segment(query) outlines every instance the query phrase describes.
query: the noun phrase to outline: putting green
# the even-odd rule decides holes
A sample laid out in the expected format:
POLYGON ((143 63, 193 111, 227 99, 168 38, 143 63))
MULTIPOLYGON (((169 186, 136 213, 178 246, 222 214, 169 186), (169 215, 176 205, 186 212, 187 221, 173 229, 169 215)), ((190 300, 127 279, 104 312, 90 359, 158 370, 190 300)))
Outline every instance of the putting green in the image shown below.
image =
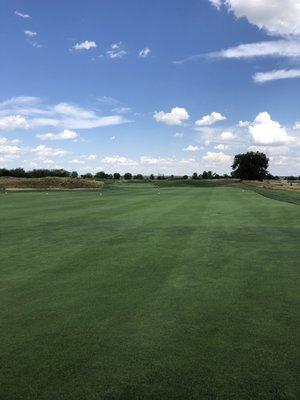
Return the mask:
POLYGON ((19 400, 170 399, 251 400, 298 399, 297 384, 297 321, 299 301, 297 279, 299 275, 300 209, 298 205, 270 199, 254 192, 237 188, 155 188, 151 184, 104 190, 102 197, 96 192, 9 193, 0 195, 0 231, 1 289, 0 398, 4 400, 19 400))

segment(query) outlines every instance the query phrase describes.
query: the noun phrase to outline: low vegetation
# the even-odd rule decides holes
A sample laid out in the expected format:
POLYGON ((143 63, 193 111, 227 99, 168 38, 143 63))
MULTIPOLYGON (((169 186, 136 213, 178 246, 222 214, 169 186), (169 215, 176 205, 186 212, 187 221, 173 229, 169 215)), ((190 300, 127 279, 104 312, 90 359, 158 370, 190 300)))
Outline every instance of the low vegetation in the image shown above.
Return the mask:
POLYGON ((92 189, 100 189, 103 187, 103 183, 99 181, 75 178, 63 178, 55 177, 33 178, 20 178, 4 177, 0 177, 0 190, 57 190, 92 189))

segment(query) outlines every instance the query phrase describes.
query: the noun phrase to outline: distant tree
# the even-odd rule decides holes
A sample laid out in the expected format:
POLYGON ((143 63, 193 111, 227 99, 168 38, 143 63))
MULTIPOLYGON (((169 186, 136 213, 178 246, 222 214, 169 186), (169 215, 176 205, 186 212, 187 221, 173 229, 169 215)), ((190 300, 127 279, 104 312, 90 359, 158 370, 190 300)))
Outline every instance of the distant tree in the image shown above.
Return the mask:
POLYGON ((111 174, 105 174, 105 178, 108 179, 113 179, 113 175, 111 174))
POLYGON ((192 179, 198 179, 198 175, 195 171, 192 176, 192 179))
POLYGON ((142 174, 138 174, 134 176, 134 179, 141 180, 143 180, 143 175, 142 174))
POLYGON ((113 176, 114 179, 119 180, 121 176, 120 173, 114 173, 113 176))
POLYGON ((132 178, 132 174, 130 173, 125 173, 124 175, 124 179, 127 180, 131 180, 132 178))
POLYGON ((269 160, 265 154, 260 152, 247 152, 247 153, 235 155, 234 160, 232 167, 233 171, 232 173, 233 177, 238 178, 242 180, 263 180, 267 175, 268 171, 267 171, 269 160))
POLYGON ((5 168, 1 168, 0 171, 0 176, 9 176, 10 171, 9 170, 5 168))
POLYGON ((188 179, 188 175, 183 175, 182 179, 187 180, 188 179))
POLYGON ((170 175, 170 179, 173 180, 174 179, 174 175, 172 175, 174 174, 170 175))
POLYGON ((72 171, 70 176, 73 178, 78 178, 78 174, 77 171, 72 171))
POLYGON ((103 171, 99 171, 101 172, 97 172, 95 175, 95 179, 98 180, 105 179, 106 177, 106 173, 103 171))
POLYGON ((202 175, 202 179, 212 179, 213 177, 213 175, 211 171, 203 171, 202 175))
POLYGON ((24 169, 22 168, 14 168, 16 169, 11 169, 9 172, 9 176, 22 178, 26 177, 26 173, 24 169))
POLYGON ((90 173, 87 173, 80 176, 84 179, 92 179, 93 177, 94 176, 90 173))
POLYGON ((155 178, 153 174, 150 174, 149 178, 150 180, 154 180, 155 178))

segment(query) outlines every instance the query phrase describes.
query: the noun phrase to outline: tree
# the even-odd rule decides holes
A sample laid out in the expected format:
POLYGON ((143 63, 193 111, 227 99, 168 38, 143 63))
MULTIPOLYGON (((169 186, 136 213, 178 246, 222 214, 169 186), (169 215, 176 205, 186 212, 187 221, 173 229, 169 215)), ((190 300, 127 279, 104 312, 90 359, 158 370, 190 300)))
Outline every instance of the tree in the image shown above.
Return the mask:
POLYGON ((212 171, 208 171, 207 173, 207 171, 203 171, 202 175, 202 179, 213 179, 213 176, 212 171))
POLYGON ((198 179, 198 175, 195 171, 192 176, 192 179, 198 179))
POLYGON ((97 172, 95 175, 95 179, 105 179, 106 177, 106 173, 103 171, 99 171, 101 172, 97 172))
POLYGON ((153 174, 152 173, 149 177, 150 180, 154 180, 155 178, 153 174))
POLYGON ((233 170, 232 175, 233 177, 238 178, 242 180, 263 180, 267 176, 268 172, 267 170, 268 166, 269 160, 265 154, 260 152, 247 152, 247 153, 235 155, 234 160, 232 167, 233 170))
POLYGON ((130 173, 125 173, 124 175, 124 179, 127 180, 131 180, 132 178, 132 174, 130 173))
POLYGON ((182 179, 187 180, 188 179, 188 175, 183 175, 182 179))
POLYGON ((114 173, 113 176, 114 179, 119 180, 121 176, 120 173, 114 173))
POLYGON ((93 177, 94 176, 90 173, 87 173, 80 176, 84 179, 92 179, 93 177))
POLYGON ((70 176, 73 178, 78 178, 78 173, 76 171, 72 171, 70 176))
POLYGON ((139 180, 143 180, 143 175, 142 174, 138 174, 134 176, 134 179, 139 180))

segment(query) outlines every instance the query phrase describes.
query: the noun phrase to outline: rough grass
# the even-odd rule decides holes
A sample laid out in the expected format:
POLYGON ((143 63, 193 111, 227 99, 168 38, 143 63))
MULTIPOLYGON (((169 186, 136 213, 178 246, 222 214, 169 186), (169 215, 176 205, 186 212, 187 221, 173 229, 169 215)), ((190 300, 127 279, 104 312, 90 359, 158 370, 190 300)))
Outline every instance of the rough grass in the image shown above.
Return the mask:
POLYGON ((9 177, 5 178, 0 177, 0 189, 5 190, 54 190, 83 189, 99 189, 103 187, 103 182, 92 180, 76 178, 45 177, 43 178, 13 178, 9 177))
POLYGON ((14 193, 0 194, 0 235, 1 285, 0 398, 12 400, 82 400, 109 399, 184 400, 299 400, 298 369, 299 353, 297 323, 299 312, 299 228, 300 206, 270 199, 249 190, 226 188, 167 188, 139 187, 103 191, 102 196, 95 192, 14 193))

